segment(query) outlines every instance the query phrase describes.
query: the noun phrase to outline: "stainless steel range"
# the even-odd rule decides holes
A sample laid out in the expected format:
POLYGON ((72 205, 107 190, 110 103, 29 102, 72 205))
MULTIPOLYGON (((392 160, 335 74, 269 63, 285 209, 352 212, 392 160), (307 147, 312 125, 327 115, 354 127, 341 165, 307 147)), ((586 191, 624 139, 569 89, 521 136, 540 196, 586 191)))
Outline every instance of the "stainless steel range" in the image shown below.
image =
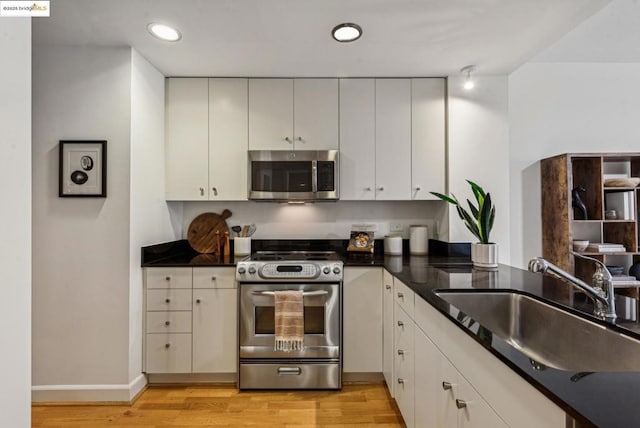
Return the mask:
POLYGON ((290 252, 259 252, 237 263, 236 278, 239 284, 239 389, 340 389, 342 370, 341 348, 342 340, 342 297, 343 263, 337 253, 320 251, 294 251, 290 252), (304 311, 304 346, 302 350, 285 352, 275 350, 275 316, 274 291, 297 290, 302 291, 304 311))

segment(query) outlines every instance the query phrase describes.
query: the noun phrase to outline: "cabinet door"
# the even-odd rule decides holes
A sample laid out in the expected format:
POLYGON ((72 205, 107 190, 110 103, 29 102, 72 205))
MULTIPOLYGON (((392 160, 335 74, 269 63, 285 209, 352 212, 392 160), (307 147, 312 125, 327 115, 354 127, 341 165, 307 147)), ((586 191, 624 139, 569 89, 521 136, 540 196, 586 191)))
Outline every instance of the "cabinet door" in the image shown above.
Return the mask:
POLYGON ((198 373, 212 372, 221 373, 232 373, 237 371, 237 289, 193 289, 193 372, 198 373))
POLYGON ((228 79, 209 79, 209 183, 208 192, 210 200, 247 200, 247 164, 248 136, 248 83, 247 79, 226 78, 228 79))
POLYGON ((394 396, 395 383, 393 383, 394 361, 394 343, 393 332, 394 328, 393 309, 394 305, 393 292, 393 277, 388 271, 384 270, 383 273, 383 339, 383 375, 391 396, 394 396))
POLYGON ((507 427, 506 423, 502 420, 466 380, 458 372, 458 390, 456 394, 458 400, 464 407, 458 409, 458 428, 474 428, 497 427, 507 427))
POLYGON ((376 79, 376 200, 411 200, 411 79, 376 79))
POLYGON ((427 79, 412 79, 411 124, 411 198, 415 200, 436 199, 429 191, 445 192, 445 83, 443 78, 429 78, 427 79))
POLYGON ((338 133, 338 79, 294 79, 294 149, 313 150, 339 149, 338 133))
POLYGON ((293 79, 249 79, 249 150, 287 150, 293 148, 293 79))
POLYGON ((345 372, 371 372, 380 373, 382 369, 382 268, 363 268, 351 267, 345 269, 344 274, 343 296, 344 302, 343 311, 345 315, 343 325, 343 342, 344 346, 343 355, 343 366, 345 372))
POLYGON ((208 78, 172 78, 167 80, 166 89, 166 139, 165 152, 166 174, 166 186, 165 191, 167 200, 206 200, 208 196, 208 146, 209 142, 208 113, 208 78))
POLYGON ((340 79, 340 125, 340 200, 375 200, 375 79, 340 79))
POLYGON ((416 328, 414 333, 415 343, 415 361, 420 363, 415 365, 415 428, 448 427, 456 428, 458 413, 455 404, 455 395, 457 378, 455 370, 432 342, 420 329, 416 328))

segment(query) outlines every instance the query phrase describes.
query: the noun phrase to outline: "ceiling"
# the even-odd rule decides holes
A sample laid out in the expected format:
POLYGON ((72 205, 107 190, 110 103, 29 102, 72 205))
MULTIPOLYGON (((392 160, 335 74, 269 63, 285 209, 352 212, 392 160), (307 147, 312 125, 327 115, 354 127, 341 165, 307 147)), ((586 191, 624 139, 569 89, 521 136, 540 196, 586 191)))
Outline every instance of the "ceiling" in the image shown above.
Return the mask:
POLYGON ((421 76, 444 76, 457 74, 464 65, 476 64, 479 74, 508 74, 606 5, 610 0, 137 0, 56 0, 51 2, 51 17, 33 19, 33 43, 37 45, 60 44, 67 45, 132 46, 167 76, 421 76), (339 44, 331 38, 330 29, 341 22, 355 22, 363 28, 363 36, 351 44, 339 44), (146 28, 151 21, 172 24, 182 32, 183 40, 173 43, 163 42, 151 37, 146 28))

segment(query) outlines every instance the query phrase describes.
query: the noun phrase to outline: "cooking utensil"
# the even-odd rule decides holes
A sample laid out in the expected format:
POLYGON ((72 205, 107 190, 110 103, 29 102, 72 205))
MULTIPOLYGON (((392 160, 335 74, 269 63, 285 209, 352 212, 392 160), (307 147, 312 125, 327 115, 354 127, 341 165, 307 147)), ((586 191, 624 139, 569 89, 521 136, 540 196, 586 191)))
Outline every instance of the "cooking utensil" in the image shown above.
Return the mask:
POLYGON ((255 224, 251 224, 249 227, 247 234, 248 237, 251 237, 256 231, 256 226, 255 224))
POLYGON ((243 237, 247 237, 247 236, 249 229, 250 226, 248 225, 243 225, 241 235, 239 236, 243 237))
POLYGON ((236 225, 231 227, 231 230, 237 234, 235 235, 239 237, 242 230, 241 226, 236 225))
POLYGON ((192 248, 200 253, 214 253, 216 248, 216 230, 219 236, 226 231, 228 232, 228 227, 225 220, 233 214, 227 208, 221 214, 211 213, 203 213, 196 217, 191 223, 188 229, 187 235, 187 239, 192 248))

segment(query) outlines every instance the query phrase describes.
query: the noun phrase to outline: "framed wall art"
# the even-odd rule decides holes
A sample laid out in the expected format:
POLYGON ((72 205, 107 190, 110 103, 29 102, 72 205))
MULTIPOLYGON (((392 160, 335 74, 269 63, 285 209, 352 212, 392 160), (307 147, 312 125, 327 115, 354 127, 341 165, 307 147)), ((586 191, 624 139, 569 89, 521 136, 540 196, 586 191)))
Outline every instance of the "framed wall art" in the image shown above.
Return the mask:
POLYGON ((107 186, 106 173, 107 160, 106 151, 106 141, 60 140, 59 149, 59 197, 106 197, 107 186))

